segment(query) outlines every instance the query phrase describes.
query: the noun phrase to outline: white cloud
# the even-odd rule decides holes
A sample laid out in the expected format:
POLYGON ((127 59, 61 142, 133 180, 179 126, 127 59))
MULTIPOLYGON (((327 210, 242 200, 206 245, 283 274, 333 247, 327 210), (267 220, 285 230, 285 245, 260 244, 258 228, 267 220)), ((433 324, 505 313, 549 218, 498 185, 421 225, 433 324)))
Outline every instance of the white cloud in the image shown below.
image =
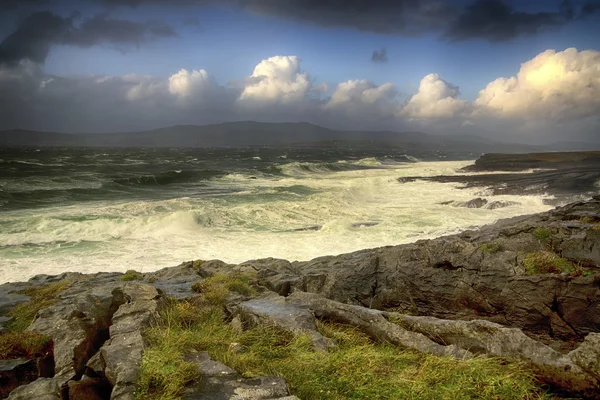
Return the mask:
POLYGON ((251 119, 263 121, 294 122, 305 121, 340 129, 359 130, 420 130, 431 133, 470 133, 491 136, 501 134, 503 140, 559 140, 566 130, 575 134, 569 140, 597 140, 597 130, 600 113, 600 52, 569 49, 562 52, 550 50, 523 64, 516 77, 496 79, 488 85, 473 104, 459 99, 459 89, 436 74, 427 75, 421 81, 418 91, 403 104, 396 86, 390 82, 378 85, 368 80, 350 80, 331 86, 315 83, 301 67, 301 60, 295 56, 276 56, 259 62, 250 76, 231 81, 227 86, 219 85, 208 71, 201 69, 181 70, 168 77, 142 75, 61 77, 44 74, 35 64, 25 63, 12 67, 0 66, 0 129, 21 128, 61 131, 113 131, 138 130, 178 124, 200 124, 251 119))
POLYGON ((394 84, 390 83, 386 83, 379 86, 367 80, 349 80, 338 85, 328 102, 323 107, 324 110, 334 110, 343 111, 347 113, 360 113, 369 112, 378 115, 393 115, 397 110, 399 106, 397 99, 398 92, 394 84))
POLYGON ((499 78, 489 84, 480 93, 474 104, 476 108, 475 115, 492 115, 507 118, 542 119, 571 119, 591 116, 600 114, 600 52, 591 50, 587 51, 579 51, 573 47, 560 52, 549 49, 522 65, 518 75, 510 78, 499 78))
POLYGON ((195 95, 201 94, 204 90, 209 89, 216 85, 216 84, 209 75, 208 72, 202 69, 189 71, 185 69, 181 69, 181 70, 169 77, 169 90, 171 94, 182 97, 189 97, 195 95))
POLYGON ((437 74, 432 73, 426 76, 422 79, 417 93, 410 98, 402 110, 400 114, 410 118, 419 119, 450 118, 454 117, 464 111, 467 105, 467 101, 457 99, 459 92, 459 87, 445 81, 437 74))
POLYGON ((263 104, 291 104, 303 101, 311 88, 311 80, 307 73, 301 71, 300 64, 301 60, 296 56, 275 56, 260 62, 255 68, 238 99, 246 104, 258 103, 263 104))

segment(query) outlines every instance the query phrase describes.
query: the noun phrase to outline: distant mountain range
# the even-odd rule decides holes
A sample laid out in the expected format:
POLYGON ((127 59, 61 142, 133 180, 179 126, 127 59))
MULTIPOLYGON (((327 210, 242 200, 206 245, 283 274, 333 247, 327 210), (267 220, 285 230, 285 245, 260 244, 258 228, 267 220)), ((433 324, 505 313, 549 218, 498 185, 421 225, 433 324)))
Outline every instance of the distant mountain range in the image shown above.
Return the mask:
POLYGON ((345 147, 360 148, 379 147, 402 148, 406 150, 427 150, 518 153, 540 151, 589 150, 600 149, 599 144, 575 143, 557 143, 552 145, 540 146, 498 142, 476 136, 465 135, 453 136, 439 136, 416 132, 366 131, 338 131, 307 123, 265 123, 246 121, 199 126, 191 125, 182 125, 152 130, 136 132, 85 134, 72 134, 23 130, 12 130, 0 131, 0 146, 63 146, 92 147, 96 146, 113 147, 321 147, 345 147))

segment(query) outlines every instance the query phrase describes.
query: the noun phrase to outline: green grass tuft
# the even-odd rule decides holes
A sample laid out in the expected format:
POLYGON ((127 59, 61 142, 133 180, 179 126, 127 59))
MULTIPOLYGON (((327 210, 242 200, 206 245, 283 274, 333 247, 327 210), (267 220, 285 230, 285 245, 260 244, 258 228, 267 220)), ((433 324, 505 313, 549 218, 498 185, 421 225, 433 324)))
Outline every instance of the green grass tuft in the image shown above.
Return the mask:
POLYGON ((230 274, 218 274, 193 284, 191 288, 194 292, 203 294, 207 300, 209 302, 213 304, 223 304, 231 291, 245 296, 253 296, 257 295, 257 291, 250 285, 256 284, 256 280, 252 277, 246 274, 236 273, 230 274))
POLYGON ((130 281, 141 280, 143 279, 143 275, 141 273, 134 270, 127 270, 120 278, 121 281, 130 281))
POLYGON ((55 303, 59 294, 63 291, 70 285, 70 281, 65 280, 54 283, 29 287, 19 292, 30 296, 30 301, 15 306, 7 315, 12 318, 6 325, 6 329, 10 331, 23 331, 29 327, 33 321, 36 315, 41 309, 49 307, 55 303))
POLYGON ((185 383, 197 378, 192 375, 190 366, 180 360, 186 350, 208 351, 211 356, 237 370, 245 377, 264 375, 280 376, 287 381, 293 394, 304 399, 457 399, 539 399, 548 398, 541 390, 530 371, 520 364, 493 358, 476 358, 468 360, 457 360, 402 350, 390 344, 376 343, 356 328, 330 323, 318 323, 321 333, 336 340, 339 347, 329 352, 315 351, 308 336, 291 334, 272 327, 257 327, 240 332, 228 323, 222 307, 209 305, 197 305, 187 302, 172 302, 162 311, 159 323, 144 332, 150 346, 144 356, 142 372, 139 382, 139 399, 173 399, 182 391, 185 383), (244 352, 230 351, 230 344, 236 342, 246 347, 244 352))
POLYGON ((546 241, 552 237, 552 233, 549 229, 541 227, 540 228, 536 228, 533 232, 533 234, 538 240, 542 241, 546 241))
POLYGON ((502 245, 498 242, 495 241, 491 242, 485 243, 479 247, 484 253, 489 253, 491 254, 499 252, 502 250, 502 245))
POLYGON ((526 254, 523 264, 528 275, 546 274, 550 273, 555 274, 565 273, 574 274, 580 269, 566 258, 563 258, 552 252, 548 251, 538 251, 538 252, 526 254))

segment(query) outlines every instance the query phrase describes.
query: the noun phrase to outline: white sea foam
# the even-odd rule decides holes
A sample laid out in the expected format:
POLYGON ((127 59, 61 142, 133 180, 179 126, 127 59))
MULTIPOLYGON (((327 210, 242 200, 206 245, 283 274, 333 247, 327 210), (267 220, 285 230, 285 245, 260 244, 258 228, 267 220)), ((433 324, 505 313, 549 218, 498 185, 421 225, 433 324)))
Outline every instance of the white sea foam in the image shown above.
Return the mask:
MULTIPOLYGON (((40 273, 55 274, 67 271, 123 271, 130 269, 147 272, 193 259, 219 259, 229 262, 237 262, 264 257, 277 257, 292 260, 307 260, 318 256, 348 252, 366 248, 405 243, 455 232, 493 222, 497 219, 548 210, 541 196, 488 196, 489 201, 512 201, 520 204, 496 210, 460 208, 438 204, 444 201, 464 202, 478 196, 482 188, 459 189, 457 184, 418 181, 399 184, 397 177, 456 174, 458 169, 470 163, 462 162, 431 162, 385 165, 378 169, 363 169, 351 171, 311 170, 294 163, 284 169, 285 176, 277 178, 258 175, 253 180, 242 174, 233 174, 211 180, 211 186, 240 189, 236 194, 190 197, 158 201, 87 202, 72 206, 4 212, 0 217, 0 282, 23 280, 40 273), (298 229, 321 225, 320 231, 298 229)), ((372 159, 358 162, 373 163, 372 159)))

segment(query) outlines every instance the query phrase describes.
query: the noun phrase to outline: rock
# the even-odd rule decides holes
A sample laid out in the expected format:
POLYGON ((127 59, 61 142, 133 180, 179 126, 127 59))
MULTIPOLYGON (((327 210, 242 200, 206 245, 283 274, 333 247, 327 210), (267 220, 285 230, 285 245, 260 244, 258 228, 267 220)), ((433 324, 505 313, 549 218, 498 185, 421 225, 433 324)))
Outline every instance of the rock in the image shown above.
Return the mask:
POLYGON ((32 382, 41 377, 54 377, 54 361, 51 355, 33 359, 26 359, 22 358, 16 359, 0 360, 0 398, 6 398, 10 392, 18 386, 32 382))
POLYGON ((391 343, 402 348, 411 349, 426 353, 463 359, 472 357, 471 352, 460 349, 453 345, 447 346, 436 343, 420 333, 408 331, 395 324, 388 322, 380 311, 339 303, 311 293, 296 292, 287 298, 286 302, 311 309, 317 317, 345 323, 359 328, 376 341, 391 343))
POLYGON ((569 356, 575 363, 589 374, 595 377, 600 381, 600 333, 590 333, 580 345, 578 348, 570 352, 569 356))
POLYGON ((469 201, 463 203, 459 203, 455 205, 458 207, 473 208, 481 208, 487 204, 489 202, 485 199, 481 198, 476 198, 469 201))
POLYGON ((166 268, 145 275, 145 281, 150 283, 164 292, 167 296, 179 299, 186 299, 194 296, 194 294, 191 290, 191 286, 201 278, 193 266, 193 262, 186 262, 176 267, 166 268))
POLYGON ((61 400, 59 384, 58 380, 54 378, 40 378, 35 381, 26 385, 21 386, 12 391, 7 400, 61 400))
POLYGON ((202 379, 198 382, 187 388, 182 398, 184 400, 256 400, 295 399, 295 396, 289 396, 289 391, 286 383, 283 379, 275 377, 261 377, 245 379, 240 376, 237 372, 219 362, 212 360, 207 352, 192 352, 186 356, 186 360, 193 362, 197 365, 199 373, 202 379))
POLYGON ((368 222, 364 222, 352 223, 351 226, 353 228, 358 228, 371 227, 375 226, 379 224, 379 222, 370 222, 366 221, 368 222))
POLYGON ((102 346, 94 357, 87 362, 87 367, 100 376, 105 376, 112 389, 111 400, 134 399, 135 385, 139 374, 145 343, 142 333, 144 328, 150 324, 152 318, 158 313, 161 303, 161 293, 153 286, 142 283, 130 283, 123 286, 121 290, 126 302, 119 307, 112 317, 112 324, 109 329, 110 337, 102 346))
POLYGON ((119 288, 120 282, 115 280, 106 282, 99 281, 92 279, 85 279, 74 283, 60 295, 60 300, 55 304, 40 311, 28 330, 35 331, 52 338, 54 343, 54 354, 56 375, 62 379, 63 383, 73 378, 78 379, 83 374, 86 363, 89 359, 109 336, 109 328, 113 314, 121 304, 125 302, 125 298, 119 288))
POLYGON ((310 337, 315 348, 326 352, 328 348, 335 346, 331 340, 322 336, 317 330, 315 323, 314 315, 307 309, 286 302, 284 297, 276 295, 268 295, 263 297, 244 302, 234 308, 234 314, 240 317, 242 321, 253 326, 264 325, 275 326, 288 332, 295 333, 302 332, 310 337))
POLYGON ((484 207, 487 209, 491 209, 491 210, 495 209, 504 208, 517 205, 519 205, 522 203, 511 201, 494 201, 489 203, 484 207))
POLYGON ((444 320, 432 317, 412 316, 393 313, 387 313, 388 318, 392 318, 394 322, 409 330, 421 333, 439 343, 452 344, 475 353, 525 362, 531 367, 543 381, 553 386, 572 392, 600 395, 600 374, 590 373, 590 369, 600 373, 599 365, 600 345, 594 351, 588 351, 593 347, 600 344, 599 338, 593 338, 569 355, 562 354, 543 344, 528 337, 519 329, 505 327, 501 325, 482 320, 460 321, 444 320), (576 360, 576 355, 581 355, 582 359, 576 360), (589 370, 583 369, 584 365, 589 366, 589 370))
POLYGON ((13 319, 7 315, 9 311, 19 304, 29 301, 29 297, 23 294, 17 293, 31 285, 28 283, 17 282, 19 283, 7 283, 0 285, 0 334, 4 328, 4 324, 13 319))

